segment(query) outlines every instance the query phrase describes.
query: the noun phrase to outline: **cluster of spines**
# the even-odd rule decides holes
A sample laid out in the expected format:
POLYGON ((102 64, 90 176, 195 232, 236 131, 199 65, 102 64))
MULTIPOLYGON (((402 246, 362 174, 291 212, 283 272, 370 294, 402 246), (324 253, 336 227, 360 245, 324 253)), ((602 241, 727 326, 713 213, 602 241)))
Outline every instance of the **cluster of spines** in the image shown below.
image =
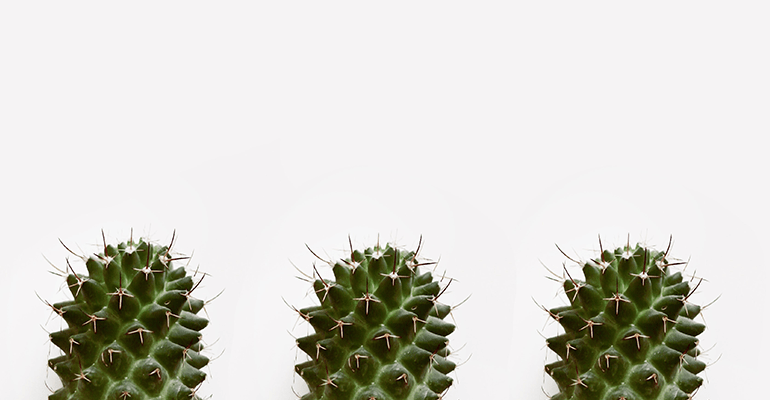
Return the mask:
POLYGON ((182 400, 199 399, 195 393, 207 375, 200 370, 210 361, 200 353, 203 348, 200 331, 208 325, 208 320, 197 315, 204 305, 204 301, 191 297, 197 285, 186 273, 184 267, 174 268, 172 262, 181 258, 172 258, 169 253, 174 241, 172 237, 171 245, 162 247, 140 240, 136 242, 130 240, 117 246, 104 244, 103 252, 89 257, 74 254, 85 261, 89 275, 78 274, 67 261, 66 283, 74 299, 49 305, 67 323, 67 328, 50 334, 50 339, 64 354, 50 359, 49 366, 61 379, 63 387, 49 396, 49 400, 151 400, 182 400))
POLYGON ((697 287, 692 289, 680 272, 670 273, 667 267, 678 264, 667 261, 670 242, 666 252, 658 252, 639 245, 633 248, 629 244, 612 252, 601 250, 600 258, 581 263, 585 280, 573 279, 565 267, 564 290, 570 302, 567 306, 546 310, 564 329, 565 333, 547 340, 548 347, 560 356, 560 360, 546 366, 546 371, 558 384, 560 393, 550 398, 556 400, 578 399, 593 400, 689 400, 696 393, 703 380, 696 375, 707 366, 696 358, 699 354, 697 337, 706 326, 693 320, 700 312, 702 308, 687 301, 697 287))
POLYGON ((382 247, 378 245, 363 251, 353 251, 352 244, 350 258, 333 263, 325 261, 333 268, 334 280, 323 279, 314 267, 313 288, 321 304, 296 311, 313 327, 314 333, 296 340, 297 346, 311 359, 295 366, 295 370, 305 380, 310 391, 302 400, 360 399, 365 400, 439 400, 452 384, 452 380, 448 375, 456 366, 448 359, 449 353, 447 336, 455 330, 454 325, 443 320, 451 310, 450 306, 437 302, 444 290, 433 278, 431 272, 420 273, 420 266, 433 263, 419 263, 416 259, 417 252, 405 252, 389 245, 382 247))

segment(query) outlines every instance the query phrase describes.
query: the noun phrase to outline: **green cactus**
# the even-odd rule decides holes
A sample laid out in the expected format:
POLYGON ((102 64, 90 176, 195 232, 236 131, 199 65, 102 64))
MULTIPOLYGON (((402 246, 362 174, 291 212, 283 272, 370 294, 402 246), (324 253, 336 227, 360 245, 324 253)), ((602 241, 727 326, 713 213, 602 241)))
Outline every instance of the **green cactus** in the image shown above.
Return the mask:
POLYGON ((173 268, 172 261, 187 257, 173 258, 169 255, 173 240, 172 236, 171 245, 162 247, 142 240, 125 242, 116 246, 104 244, 103 252, 86 258, 71 252, 84 260, 89 275, 78 274, 67 261, 66 283, 74 299, 54 304, 46 303, 66 321, 67 328, 50 334, 50 339, 64 354, 49 360, 48 366, 61 378, 63 387, 49 396, 49 400, 183 400, 198 399, 195 392, 207 375, 200 370, 209 362, 208 358, 200 354, 202 348, 200 331, 208 325, 208 320, 195 314, 204 306, 204 302, 191 296, 197 285, 183 267, 173 268))
POLYGON ((602 250, 599 258, 577 263, 582 266, 584 280, 574 279, 567 271, 563 286, 571 305, 546 310, 563 328, 566 333, 547 339, 547 346, 561 357, 559 361, 546 365, 545 370, 556 382, 560 391, 551 400, 579 399, 584 400, 689 400, 701 385, 703 379, 696 375, 707 366, 696 358, 699 354, 697 337, 706 326, 693 320, 702 308, 687 301, 700 283, 691 288, 680 272, 669 272, 669 266, 683 263, 672 263, 667 258, 671 243, 666 250, 662 253, 637 244, 633 249, 629 244, 614 251, 602 250))
POLYGON ((296 365, 295 370, 305 381, 310 391, 301 400, 439 400, 454 381, 447 375, 454 370, 456 364, 447 359, 449 353, 447 336, 456 329, 454 325, 444 320, 452 308, 437 301, 451 281, 442 289, 429 272, 420 273, 420 267, 434 262, 420 262, 416 259, 420 246, 413 252, 403 251, 389 245, 382 247, 378 244, 363 251, 351 251, 349 258, 332 263, 325 260, 332 268, 336 280, 322 279, 316 269, 310 280, 321 305, 295 310, 313 327, 314 333, 296 340, 297 346, 311 359, 296 365))

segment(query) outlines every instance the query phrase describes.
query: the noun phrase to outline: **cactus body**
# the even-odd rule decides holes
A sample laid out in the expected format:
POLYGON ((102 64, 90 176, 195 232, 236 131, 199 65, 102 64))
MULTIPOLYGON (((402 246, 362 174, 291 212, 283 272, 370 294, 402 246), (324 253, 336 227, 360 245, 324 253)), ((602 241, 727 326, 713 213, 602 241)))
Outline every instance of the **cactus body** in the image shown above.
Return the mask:
POLYGON ((63 387, 49 396, 49 400, 183 400, 198 399, 194 392, 206 375, 200 369, 209 362, 200 352, 202 348, 200 331, 208 324, 208 320, 196 315, 205 303, 192 297, 194 282, 182 267, 174 268, 167 248, 141 241, 130 241, 114 246, 105 244, 104 253, 85 258, 88 275, 77 274, 70 265, 66 282, 74 299, 50 305, 66 322, 68 328, 50 334, 50 339, 64 354, 49 360, 49 366, 61 379, 63 387))
POLYGON ((455 364, 447 358, 449 353, 447 336, 456 329, 454 325, 444 320, 451 308, 438 302, 442 289, 429 272, 422 273, 414 252, 406 252, 387 245, 383 248, 378 245, 363 251, 351 251, 350 258, 332 264, 335 281, 316 278, 313 284, 320 305, 297 310, 312 327, 315 332, 296 341, 298 346, 311 360, 296 365, 295 370, 305 380, 310 391, 301 400, 436 400, 451 386, 452 380, 447 374, 454 370, 455 364))
POLYGON ((556 382, 560 390, 551 400, 689 400, 703 381, 697 375, 706 365, 696 358, 699 354, 697 337, 706 326, 693 320, 700 313, 700 307, 687 302, 693 290, 680 272, 670 273, 667 254, 637 245, 602 252, 600 258, 581 263, 585 280, 573 279, 570 275, 563 286, 571 305, 546 310, 564 329, 565 333, 547 340, 548 347, 559 355, 560 360, 546 366, 545 370, 556 382))

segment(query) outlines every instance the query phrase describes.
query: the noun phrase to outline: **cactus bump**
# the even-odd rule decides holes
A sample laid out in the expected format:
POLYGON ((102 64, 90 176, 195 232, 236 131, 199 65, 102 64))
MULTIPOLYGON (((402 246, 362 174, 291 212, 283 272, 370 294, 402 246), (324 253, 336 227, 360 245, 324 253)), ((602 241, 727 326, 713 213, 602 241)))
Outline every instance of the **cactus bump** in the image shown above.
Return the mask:
POLYGON ((690 400, 703 382, 698 375, 707 365, 699 359, 698 336, 706 327, 695 320, 702 308, 688 300, 701 281, 683 279, 682 273, 670 271, 669 266, 686 263, 669 261, 670 240, 665 253, 641 245, 620 247, 613 251, 600 249, 600 257, 581 262, 571 259, 582 267, 583 277, 579 279, 564 268, 563 287, 570 305, 544 310, 563 327, 564 333, 547 339, 547 346, 559 356, 560 360, 546 365, 545 370, 556 382, 560 390, 551 400, 690 400))
POLYGON ((174 258, 170 254, 174 239, 172 235, 171 245, 161 246, 142 240, 131 240, 115 245, 104 244, 102 252, 88 256, 79 255, 66 248, 85 262, 88 274, 77 273, 69 262, 63 274, 73 299, 53 304, 46 302, 66 323, 66 328, 50 334, 50 341, 64 353, 49 360, 48 365, 59 377, 63 386, 49 396, 49 400, 198 400, 195 393, 207 375, 201 369, 210 361, 202 353, 201 330, 207 326, 208 320, 196 314, 204 307, 204 302, 191 296, 200 281, 187 274, 184 267, 173 267, 173 262, 187 257, 174 258))
POLYGON ((454 381, 447 375, 455 369, 455 363, 449 360, 448 336, 456 327, 444 319, 452 311, 450 306, 440 303, 439 299, 451 281, 442 287, 429 272, 421 272, 420 267, 436 263, 418 261, 419 243, 416 251, 404 251, 388 244, 383 247, 378 244, 374 247, 354 251, 351 243, 349 257, 335 262, 324 261, 333 270, 334 280, 322 278, 315 267, 313 275, 308 277, 320 305, 294 310, 312 326, 312 333, 295 341, 297 345, 309 360, 296 365, 295 370, 306 382, 310 392, 300 400, 439 400, 454 381))

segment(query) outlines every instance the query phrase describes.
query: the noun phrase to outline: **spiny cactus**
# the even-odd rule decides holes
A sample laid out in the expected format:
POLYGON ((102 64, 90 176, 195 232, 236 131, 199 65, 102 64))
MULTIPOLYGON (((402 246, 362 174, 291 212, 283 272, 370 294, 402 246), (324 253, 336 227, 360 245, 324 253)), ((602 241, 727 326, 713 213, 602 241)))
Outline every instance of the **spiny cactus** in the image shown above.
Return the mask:
POLYGON ((87 257, 70 252, 84 260, 89 275, 78 274, 67 261, 67 271, 62 271, 73 299, 51 305, 46 302, 67 323, 67 328, 50 334, 50 339, 64 354, 49 360, 48 366, 61 378, 63 387, 49 396, 49 400, 183 400, 198 399, 195 392, 206 376, 201 370, 208 362, 208 358, 200 354, 202 348, 200 331, 208 325, 208 320, 195 314, 204 306, 204 302, 191 296, 197 285, 183 267, 173 268, 172 261, 188 257, 172 258, 170 252, 174 240, 172 236, 171 244, 162 247, 142 240, 136 242, 132 239, 116 246, 104 244, 103 252, 87 257))
POLYGON ((702 308, 687 301, 700 283, 691 288, 680 272, 669 272, 669 266, 685 263, 671 263, 668 258, 671 242, 664 253, 637 244, 633 249, 629 244, 614 251, 602 250, 599 258, 577 263, 582 266, 584 280, 575 279, 565 268, 564 290, 569 300, 570 305, 544 310, 563 327, 566 333, 547 339, 547 345, 562 359, 546 366, 545 370, 556 382, 560 391, 551 400, 581 399, 586 400, 690 400, 702 383, 702 379, 696 375, 707 366, 696 358, 699 354, 697 337, 706 326, 694 320, 702 308))
POLYGON ((447 336, 454 331, 456 326, 444 320, 452 308, 437 301, 451 281, 442 289, 430 272, 421 273, 419 267, 435 263, 417 261, 420 245, 415 252, 403 251, 389 245, 353 251, 352 243, 349 258, 335 262, 324 261, 332 267, 335 280, 322 279, 315 268, 311 280, 320 305, 296 310, 313 328, 314 333, 296 340, 297 345, 311 360, 296 365, 295 370, 305 381, 310 391, 301 400, 439 400, 454 381, 447 375, 455 369, 455 363, 447 359, 449 353, 447 336))

